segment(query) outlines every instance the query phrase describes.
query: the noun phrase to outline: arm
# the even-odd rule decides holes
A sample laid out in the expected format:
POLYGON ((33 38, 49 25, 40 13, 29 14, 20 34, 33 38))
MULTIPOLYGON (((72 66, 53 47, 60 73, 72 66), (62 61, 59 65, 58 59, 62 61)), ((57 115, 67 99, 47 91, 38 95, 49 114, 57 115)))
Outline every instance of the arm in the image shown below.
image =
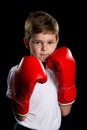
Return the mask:
POLYGON ((14 116, 15 116, 17 120, 22 121, 24 121, 26 119, 27 115, 20 115, 14 112, 14 116))
POLYGON ((44 68, 41 62, 36 57, 32 56, 27 56, 23 57, 15 71, 13 78, 13 87, 12 94, 13 92, 11 100, 12 102, 12 106, 14 114, 18 120, 24 120, 29 112, 30 104, 30 98, 33 92, 35 85, 37 82, 41 83, 45 83, 47 80, 47 76, 44 68))
POLYGON ((75 100, 76 96, 76 85, 75 81, 76 73, 76 63, 73 57, 71 52, 68 48, 64 47, 61 47, 59 48, 54 52, 53 53, 47 60, 47 65, 50 69, 54 71, 55 77, 58 83, 58 101, 60 105, 61 111, 64 116, 69 114, 71 110, 72 105, 75 100))
POLYGON ((66 116, 70 114, 72 106, 72 104, 67 104, 69 105, 60 105, 61 112, 62 116, 66 116))
MULTIPOLYGON (((18 66, 17 64, 16 66, 12 67, 9 72, 7 78, 7 89, 6 96, 11 100, 13 93, 13 89, 14 75, 16 70, 18 66)), ((13 106, 12 109, 13 114, 18 120, 22 121, 26 118, 26 114, 25 116, 21 116, 15 113, 14 109, 13 111, 13 106)))

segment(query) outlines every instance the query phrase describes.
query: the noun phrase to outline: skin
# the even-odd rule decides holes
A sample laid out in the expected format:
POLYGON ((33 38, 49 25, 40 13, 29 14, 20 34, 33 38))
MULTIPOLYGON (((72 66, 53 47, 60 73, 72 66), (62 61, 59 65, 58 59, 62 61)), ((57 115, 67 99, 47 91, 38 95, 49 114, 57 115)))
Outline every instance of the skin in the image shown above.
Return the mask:
POLYGON ((57 46, 58 42, 58 40, 56 40, 56 38, 55 34, 48 34, 38 33, 40 34, 36 34, 29 40, 31 41, 27 43, 26 41, 25 43, 26 47, 30 50, 30 54, 35 56, 41 60, 41 62, 45 62, 48 56, 52 53, 53 53, 57 46))
MULTIPOLYGON (((46 60, 48 57, 50 55, 54 52, 57 47, 59 40, 60 39, 56 39, 56 35, 54 34, 48 33, 46 34, 42 33, 38 33, 40 34, 36 34, 33 36, 32 37, 30 40, 31 41, 29 41, 24 38, 24 43, 27 49, 29 49, 31 55, 35 56, 41 60, 41 62, 46 62, 46 60)), ((60 105, 61 112, 62 116, 67 116, 69 114, 71 110, 72 104, 68 105, 60 105)), ((22 116, 16 115, 17 119, 22 121, 23 120, 27 117, 26 116, 22 116)))

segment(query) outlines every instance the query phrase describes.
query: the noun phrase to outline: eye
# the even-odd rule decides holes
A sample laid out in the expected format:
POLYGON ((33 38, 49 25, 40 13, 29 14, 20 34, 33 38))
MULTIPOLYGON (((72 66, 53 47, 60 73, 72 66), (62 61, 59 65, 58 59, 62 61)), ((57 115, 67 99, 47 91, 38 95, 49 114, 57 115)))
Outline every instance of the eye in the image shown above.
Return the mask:
POLYGON ((42 42, 38 41, 35 41, 36 44, 40 44, 42 42))
POLYGON ((55 42, 51 41, 49 42, 47 43, 49 44, 53 44, 55 42))
POLYGON ((41 44, 41 42, 39 41, 33 41, 34 44, 41 44))

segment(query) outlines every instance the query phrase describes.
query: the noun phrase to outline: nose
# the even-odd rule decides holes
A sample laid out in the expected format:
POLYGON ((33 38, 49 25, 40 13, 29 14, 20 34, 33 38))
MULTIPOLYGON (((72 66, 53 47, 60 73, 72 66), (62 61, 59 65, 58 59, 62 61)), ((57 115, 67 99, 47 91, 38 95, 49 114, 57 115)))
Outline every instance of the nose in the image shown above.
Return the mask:
POLYGON ((46 51, 48 47, 47 48, 47 43, 43 43, 42 46, 42 50, 45 51, 46 51))

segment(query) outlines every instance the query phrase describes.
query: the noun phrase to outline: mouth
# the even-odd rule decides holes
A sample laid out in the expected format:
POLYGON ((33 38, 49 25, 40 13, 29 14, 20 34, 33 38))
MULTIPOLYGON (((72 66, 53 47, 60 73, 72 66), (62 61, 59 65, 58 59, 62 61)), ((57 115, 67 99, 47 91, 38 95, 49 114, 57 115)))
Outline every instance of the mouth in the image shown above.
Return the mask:
POLYGON ((45 59, 47 59, 49 55, 47 54, 41 54, 40 56, 42 61, 43 61, 43 62, 47 60, 45 59))
POLYGON ((40 54, 41 56, 42 58, 42 56, 47 58, 49 55, 47 54, 40 54))

